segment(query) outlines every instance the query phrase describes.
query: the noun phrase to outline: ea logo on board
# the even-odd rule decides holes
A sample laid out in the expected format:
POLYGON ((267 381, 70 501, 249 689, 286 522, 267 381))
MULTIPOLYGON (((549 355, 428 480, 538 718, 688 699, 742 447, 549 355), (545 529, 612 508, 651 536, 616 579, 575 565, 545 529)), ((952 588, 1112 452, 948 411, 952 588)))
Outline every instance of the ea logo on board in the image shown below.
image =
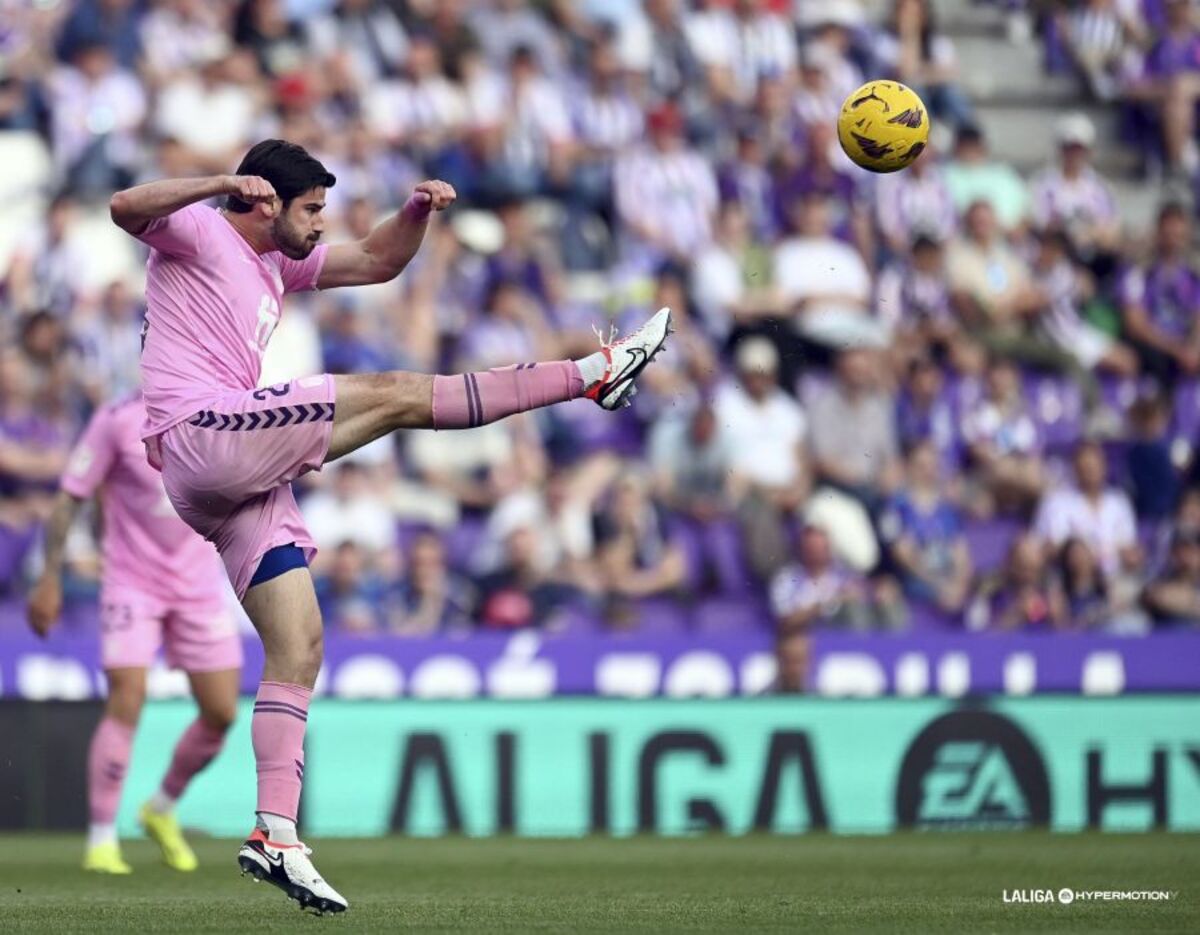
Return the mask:
POLYGON ((928 724, 913 740, 903 758, 897 783, 895 803, 897 822, 901 826, 927 828, 1008 828, 1049 824, 1051 808, 1048 778, 1042 756, 1024 731, 1009 718, 984 710, 959 710, 940 716, 928 724))

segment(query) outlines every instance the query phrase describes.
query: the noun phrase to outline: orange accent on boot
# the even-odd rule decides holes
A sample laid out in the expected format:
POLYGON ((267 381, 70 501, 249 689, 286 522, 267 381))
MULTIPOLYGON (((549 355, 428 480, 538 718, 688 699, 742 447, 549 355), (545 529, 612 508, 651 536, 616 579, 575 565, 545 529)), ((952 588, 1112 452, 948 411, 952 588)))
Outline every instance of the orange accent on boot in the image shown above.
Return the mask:
POLYGON ((251 833, 248 840, 264 843, 274 848, 278 849, 302 847, 304 845, 298 844, 284 844, 271 841, 262 830, 256 827, 251 833))
POLYGON ((612 358, 610 346, 602 346, 600 350, 604 354, 607 364, 605 376, 591 388, 585 391, 585 397, 594 401, 599 399, 602 392, 608 385, 608 378, 611 374, 612 366, 612 358))

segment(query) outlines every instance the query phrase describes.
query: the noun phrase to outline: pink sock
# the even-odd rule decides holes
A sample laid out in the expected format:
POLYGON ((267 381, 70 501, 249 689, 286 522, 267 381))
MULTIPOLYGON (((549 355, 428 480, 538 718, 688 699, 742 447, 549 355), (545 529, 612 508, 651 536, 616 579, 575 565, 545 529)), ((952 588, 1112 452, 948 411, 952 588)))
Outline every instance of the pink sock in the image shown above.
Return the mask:
POLYGON ((92 824, 112 824, 115 820, 130 758, 134 729, 110 717, 105 717, 99 723, 92 737, 88 759, 88 792, 90 820, 92 824))
POLYGON ((198 717, 182 735, 176 745, 170 765, 161 785, 162 792, 173 801, 179 799, 191 779, 206 767, 220 751, 224 743, 226 732, 211 726, 198 717))
POLYGON ((433 422, 436 429, 468 428, 490 423, 513 414, 577 398, 583 394, 584 382, 577 364, 573 361, 557 361, 546 363, 531 363, 451 376, 435 376, 433 388, 433 422))
POLYGON ((304 759, 303 744, 311 690, 298 685, 264 681, 259 686, 252 719, 252 742, 257 765, 258 783, 257 811, 269 813, 296 821, 303 777, 304 759))

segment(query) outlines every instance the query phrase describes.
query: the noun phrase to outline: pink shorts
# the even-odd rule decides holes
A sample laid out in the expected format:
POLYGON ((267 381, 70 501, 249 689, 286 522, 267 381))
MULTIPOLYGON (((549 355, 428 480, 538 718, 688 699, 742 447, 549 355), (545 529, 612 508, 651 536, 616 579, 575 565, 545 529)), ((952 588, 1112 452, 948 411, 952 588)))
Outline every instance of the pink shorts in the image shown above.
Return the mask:
POLYGON ((264 554, 274 547, 294 543, 305 551, 309 562, 317 550, 304 524, 289 484, 299 476, 322 467, 331 439, 336 393, 332 375, 303 378, 263 389, 231 392, 217 404, 170 428, 158 437, 158 455, 168 496, 181 518, 217 547, 239 599, 243 597, 264 554))
POLYGON ((101 660, 104 668, 149 668, 161 646, 169 666, 191 672, 207 672, 241 668, 242 662, 242 645, 233 616, 223 603, 170 604, 138 591, 110 588, 103 591, 101 597, 101 660))

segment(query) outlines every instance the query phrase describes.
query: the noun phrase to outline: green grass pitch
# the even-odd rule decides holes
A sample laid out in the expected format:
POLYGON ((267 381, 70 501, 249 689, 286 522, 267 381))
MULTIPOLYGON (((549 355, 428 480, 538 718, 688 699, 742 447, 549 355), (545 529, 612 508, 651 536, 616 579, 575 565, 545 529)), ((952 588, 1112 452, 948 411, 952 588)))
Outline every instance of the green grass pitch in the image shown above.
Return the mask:
POLYGON ((21 834, 0 836, 0 930, 7 933, 190 932, 669 932, 1057 932, 1200 931, 1200 837, 1193 835, 1053 835, 1039 832, 903 834, 883 837, 787 837, 545 840, 393 839, 315 841, 317 865, 350 900, 351 910, 339 918, 304 915, 277 890, 237 875, 235 841, 199 840, 200 872, 177 875, 158 865, 156 852, 144 841, 127 842, 124 850, 136 873, 126 878, 101 878, 79 871, 81 839, 71 836, 21 834), (1004 904, 1003 890, 1058 888, 1176 890, 1169 903, 1004 904))

